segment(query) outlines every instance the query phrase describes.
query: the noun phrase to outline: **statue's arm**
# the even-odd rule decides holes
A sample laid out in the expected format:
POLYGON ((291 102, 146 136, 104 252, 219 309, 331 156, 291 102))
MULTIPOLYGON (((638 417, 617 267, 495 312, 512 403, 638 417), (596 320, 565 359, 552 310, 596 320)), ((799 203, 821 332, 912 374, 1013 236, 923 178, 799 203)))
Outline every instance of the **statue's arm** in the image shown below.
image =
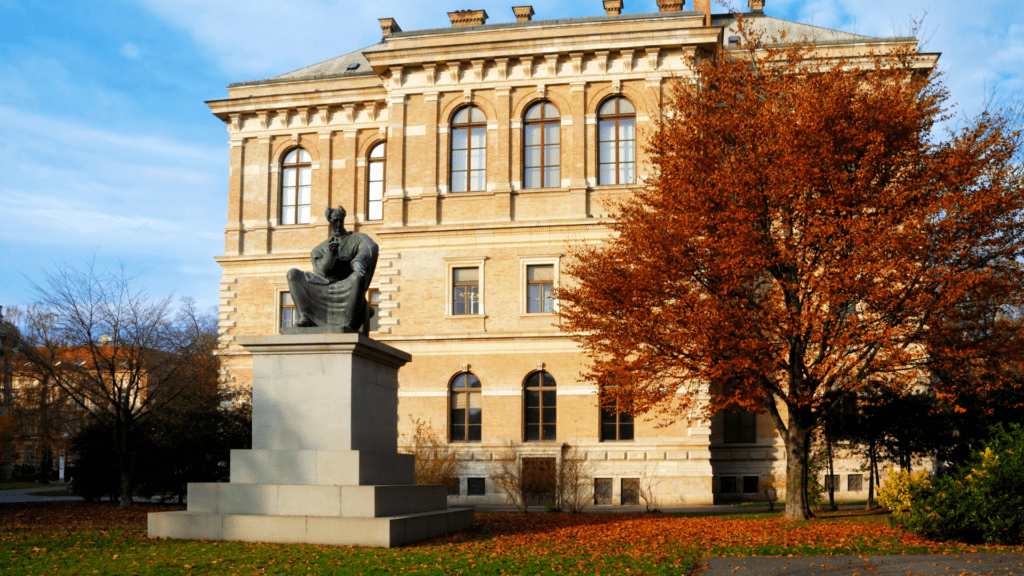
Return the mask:
POLYGON ((323 277, 327 277, 327 270, 329 270, 334 263, 334 258, 330 249, 326 248, 322 245, 319 245, 311 251, 311 262, 317 275, 323 277))
POLYGON ((356 253, 351 262, 352 269, 358 272, 368 283, 374 271, 373 269, 377 254, 378 247, 372 240, 364 236, 358 246, 356 253))

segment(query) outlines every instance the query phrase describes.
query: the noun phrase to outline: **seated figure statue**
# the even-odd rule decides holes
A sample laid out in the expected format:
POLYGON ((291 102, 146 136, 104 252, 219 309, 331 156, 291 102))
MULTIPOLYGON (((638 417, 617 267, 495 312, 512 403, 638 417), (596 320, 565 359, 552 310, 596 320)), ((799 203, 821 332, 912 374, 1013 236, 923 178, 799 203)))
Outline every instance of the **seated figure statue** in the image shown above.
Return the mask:
POLYGON ((328 208, 325 213, 332 230, 328 239, 314 248, 311 254, 311 260, 315 273, 304 272, 297 269, 288 270, 287 277, 291 296, 295 306, 294 327, 322 327, 333 332, 351 332, 368 333, 368 322, 366 292, 374 273, 379 251, 377 244, 366 234, 346 231, 344 225, 346 211, 342 206, 328 208))

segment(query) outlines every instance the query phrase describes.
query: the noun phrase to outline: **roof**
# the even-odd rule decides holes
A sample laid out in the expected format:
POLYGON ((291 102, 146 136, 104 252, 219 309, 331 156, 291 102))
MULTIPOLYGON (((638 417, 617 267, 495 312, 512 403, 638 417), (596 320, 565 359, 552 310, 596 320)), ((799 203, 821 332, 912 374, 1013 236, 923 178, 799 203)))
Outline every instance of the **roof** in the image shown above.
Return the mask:
POLYGON ((457 32, 466 32, 480 30, 493 30, 555 25, 578 24, 612 21, 645 20, 663 18, 672 18, 702 16, 704 13, 693 11, 676 11, 672 12, 661 12, 634 14, 606 15, 585 17, 539 20, 534 20, 522 22, 507 22, 474 26, 436 28, 408 31, 394 32, 388 37, 409 37, 425 35, 442 34, 457 32))
POLYGON ((362 76, 375 74, 363 53, 375 46, 370 46, 284 74, 267 79, 246 81, 230 84, 229 88, 245 86, 314 79, 362 76), (353 63, 359 65, 354 69, 348 69, 353 63))
MULTIPOLYGON (((914 38, 892 37, 873 37, 801 23, 755 13, 742 14, 744 19, 756 29, 765 33, 768 38, 774 37, 779 38, 784 30, 789 41, 807 41, 817 44, 862 43, 866 42, 915 40, 914 38)), ((737 18, 735 14, 725 14, 712 16, 712 25, 725 27, 726 42, 728 36, 737 34, 737 18)))
MULTIPOLYGON (((309 66, 267 79, 253 80, 229 84, 229 88, 286 82, 371 75, 375 74, 364 53, 387 49, 386 38, 379 43, 309 66), (350 65, 359 65, 350 70, 350 65)), ((405 38, 432 35, 571 24, 580 24, 611 21, 647 20, 665 18, 694 17, 703 13, 692 11, 675 11, 636 14, 606 15, 585 17, 496 23, 476 26, 434 28, 418 30, 394 32, 387 38, 405 38)), ((890 37, 872 37, 795 22, 756 13, 742 14, 746 19, 756 22, 756 26, 770 36, 778 37, 784 29, 788 38, 794 40, 807 40, 819 44, 857 43, 914 39, 890 37)), ((736 15, 731 14, 712 15, 712 25, 725 27, 725 40, 736 32, 736 15)))

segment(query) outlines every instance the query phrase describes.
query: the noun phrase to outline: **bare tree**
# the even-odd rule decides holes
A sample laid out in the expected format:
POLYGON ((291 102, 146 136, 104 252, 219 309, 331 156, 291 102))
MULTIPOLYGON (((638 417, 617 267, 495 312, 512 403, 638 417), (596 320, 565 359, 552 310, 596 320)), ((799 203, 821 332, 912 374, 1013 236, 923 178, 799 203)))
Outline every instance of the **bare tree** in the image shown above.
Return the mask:
POLYGON ((645 461, 644 465, 640 472, 639 485, 639 497, 644 503, 647 512, 655 512, 660 510, 660 497, 659 490, 663 477, 658 473, 659 463, 655 462, 652 466, 650 461, 645 461))
POLYGON ((491 476, 492 481, 499 491, 506 495, 510 503, 523 513, 528 512, 528 492, 522 464, 522 455, 517 445, 512 445, 506 449, 494 454, 495 471, 491 476))
POLYGON ((417 484, 442 484, 448 486, 458 483, 460 475, 465 467, 460 455, 460 451, 454 448, 435 430, 426 422, 419 419, 413 419, 414 429, 403 441, 402 451, 415 456, 415 480, 417 484))
POLYGON ((212 318, 199 315, 191 301, 176 301, 173 297, 154 298, 123 270, 113 273, 98 269, 93 261, 82 266, 60 265, 43 275, 42 282, 31 285, 37 303, 27 309, 18 352, 40 377, 44 377, 62 390, 90 418, 108 425, 120 470, 120 506, 131 506, 134 487, 131 443, 133 434, 150 415, 161 410, 188 388, 217 376, 211 337, 212 318))
POLYGON ((577 446, 567 444, 563 444, 557 476, 557 491, 558 505, 569 512, 574 513, 582 512, 585 508, 593 502, 593 476, 595 467, 594 461, 588 458, 588 454, 577 446))

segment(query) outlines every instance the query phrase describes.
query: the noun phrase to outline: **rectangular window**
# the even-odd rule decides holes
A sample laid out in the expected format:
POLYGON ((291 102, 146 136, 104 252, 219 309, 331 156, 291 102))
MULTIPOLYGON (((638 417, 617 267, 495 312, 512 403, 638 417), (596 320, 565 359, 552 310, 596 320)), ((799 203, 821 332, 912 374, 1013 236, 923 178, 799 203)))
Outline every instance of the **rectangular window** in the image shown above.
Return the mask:
POLYGON ((639 478, 621 478, 621 484, 620 501, 621 505, 639 505, 639 497, 640 487, 639 478))
POLYGON ((613 502, 613 480, 610 478, 594 478, 594 501, 595 505, 611 505, 613 502))
POLYGON ((379 290, 369 290, 368 305, 368 311, 373 313, 372 314, 369 319, 369 331, 379 331, 380 307, 381 295, 379 290))
POLYGON ((841 477, 838 475, 825 475, 824 482, 824 487, 827 492, 830 488, 834 491, 841 491, 841 486, 840 482, 841 477))
POLYGON ((554 276, 553 265, 527 265, 527 313, 549 313, 553 311, 553 288, 554 276))
POLYGON ((719 491, 723 494, 734 494, 738 492, 737 487, 737 478, 732 476, 726 477, 721 477, 720 482, 721 490, 719 491))
POLYGON ((452 315, 474 315, 479 314, 479 267, 470 268, 453 268, 452 273, 452 315))
POLYGON ((759 476, 743 476, 743 493, 758 493, 759 476))
POLYGON ((863 490, 863 474, 850 474, 847 478, 847 490, 853 492, 858 492, 863 490))
POLYGON ((290 295, 290 292, 282 292, 280 295, 280 328, 289 328, 293 327, 294 322, 295 306, 290 295))
POLYGON ((632 417, 627 414, 602 408, 601 411, 601 441, 630 440, 634 440, 634 422, 632 417))
POLYGON ((452 479, 446 484, 447 490, 447 495, 452 496, 456 496, 460 495, 461 491, 461 479, 457 477, 452 479))
POLYGON ((724 412, 724 443, 751 443, 756 441, 756 414, 743 410, 729 410, 724 412))
POLYGON ((482 496, 486 495, 486 485, 485 478, 481 477, 471 477, 467 479, 467 495, 472 496, 482 496))

